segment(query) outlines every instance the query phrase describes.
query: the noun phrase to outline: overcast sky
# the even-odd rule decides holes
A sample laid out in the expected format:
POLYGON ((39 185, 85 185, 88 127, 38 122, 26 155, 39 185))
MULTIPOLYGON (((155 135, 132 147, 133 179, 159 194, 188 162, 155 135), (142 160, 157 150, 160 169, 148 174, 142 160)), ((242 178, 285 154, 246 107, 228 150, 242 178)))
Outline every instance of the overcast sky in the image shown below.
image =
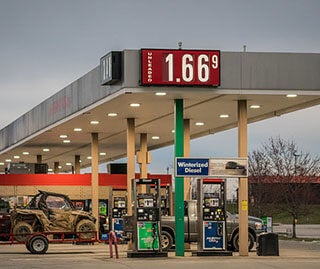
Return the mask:
MULTIPOLYGON (((100 57, 112 50, 139 49, 143 47, 156 48, 176 48, 179 41, 183 41, 183 48, 196 49, 218 49, 224 51, 243 51, 243 45, 247 45, 247 51, 280 52, 320 52, 320 0, 193 0, 29 0, 0 0, 0 129, 1 129, 50 96, 54 94, 98 65, 100 57)), ((257 148, 271 136, 276 136, 295 141, 302 151, 318 154, 320 147, 319 139, 320 135, 319 113, 320 106, 307 109, 249 125, 248 132, 249 152, 257 148)), ((237 157, 237 130, 231 130, 192 141, 191 148, 191 156, 216 157, 237 157)), ((153 164, 149 166, 151 172, 165 173, 168 166, 172 173, 172 146, 152 153, 153 164)))

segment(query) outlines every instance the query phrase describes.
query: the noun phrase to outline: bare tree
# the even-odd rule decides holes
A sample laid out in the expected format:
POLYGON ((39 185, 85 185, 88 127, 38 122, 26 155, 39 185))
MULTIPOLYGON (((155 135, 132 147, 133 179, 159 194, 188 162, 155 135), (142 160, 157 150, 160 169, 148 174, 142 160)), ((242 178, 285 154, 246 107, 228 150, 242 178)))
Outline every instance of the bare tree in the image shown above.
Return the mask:
POLYGON ((250 187, 250 192, 251 202, 250 207, 254 215, 262 216, 267 214, 266 204, 271 201, 269 199, 269 193, 266 186, 263 182, 268 175, 268 167, 270 166, 264 152, 260 151, 253 151, 248 157, 249 161, 250 187))
POLYGON ((261 149, 253 151, 249 156, 249 174, 256 186, 268 186, 271 188, 264 188, 256 189, 256 194, 255 201, 260 205, 268 199, 274 202, 275 205, 284 205, 289 214, 292 216, 293 232, 293 238, 296 238, 296 224, 298 217, 309 213, 309 206, 314 198, 314 193, 311 182, 309 179, 320 175, 320 161, 319 157, 312 158, 311 154, 299 151, 297 146, 294 142, 286 141, 279 137, 277 138, 270 138, 267 142, 262 145, 261 149))

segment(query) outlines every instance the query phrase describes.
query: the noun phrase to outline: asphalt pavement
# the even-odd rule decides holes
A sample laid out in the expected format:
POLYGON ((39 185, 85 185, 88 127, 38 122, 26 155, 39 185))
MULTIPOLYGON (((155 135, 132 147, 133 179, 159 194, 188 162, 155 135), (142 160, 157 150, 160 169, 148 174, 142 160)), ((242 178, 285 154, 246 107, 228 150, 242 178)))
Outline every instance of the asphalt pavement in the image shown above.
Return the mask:
POLYGON ((35 255, 29 253, 26 249, 24 245, 0 245, 0 258, 1 256, 0 268, 14 268, 25 269, 36 268, 55 269, 59 268, 68 269, 74 268, 79 269, 84 269, 91 268, 98 269, 102 268, 115 269, 129 268, 136 269, 193 269, 207 268, 242 269, 260 269, 267 268, 282 269, 286 268, 295 269, 320 269, 320 240, 314 240, 310 242, 304 241, 279 240, 279 256, 257 256, 255 251, 249 252, 249 256, 240 256, 236 253, 229 257, 218 257, 214 256, 206 257, 191 256, 191 252, 186 252, 184 257, 176 257, 174 251, 169 253, 167 258, 127 258, 127 245, 119 245, 119 259, 114 258, 110 258, 109 250, 109 246, 105 244, 87 245, 50 244, 47 254, 35 255))
MULTIPOLYGON (((313 238, 320 239, 320 225, 318 224, 297 224, 296 227, 296 234, 298 238, 313 238)), ((277 224, 273 226, 273 232, 276 233, 286 235, 289 237, 292 235, 292 225, 284 224, 277 224)))

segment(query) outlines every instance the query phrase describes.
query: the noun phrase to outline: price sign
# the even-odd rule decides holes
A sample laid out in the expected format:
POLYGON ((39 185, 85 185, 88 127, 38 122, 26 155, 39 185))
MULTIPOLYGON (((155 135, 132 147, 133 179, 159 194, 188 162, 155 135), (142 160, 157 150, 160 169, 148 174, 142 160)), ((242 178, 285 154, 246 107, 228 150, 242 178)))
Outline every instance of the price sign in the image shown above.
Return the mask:
POLYGON ((141 49, 141 84, 146 86, 151 85, 196 86, 220 86, 220 51, 216 50, 171 50, 149 49, 141 49))
POLYGON ((101 85, 109 85, 114 84, 120 81, 121 79, 121 68, 122 61, 121 56, 122 58, 122 52, 118 51, 112 51, 107 54, 100 59, 100 67, 101 85))

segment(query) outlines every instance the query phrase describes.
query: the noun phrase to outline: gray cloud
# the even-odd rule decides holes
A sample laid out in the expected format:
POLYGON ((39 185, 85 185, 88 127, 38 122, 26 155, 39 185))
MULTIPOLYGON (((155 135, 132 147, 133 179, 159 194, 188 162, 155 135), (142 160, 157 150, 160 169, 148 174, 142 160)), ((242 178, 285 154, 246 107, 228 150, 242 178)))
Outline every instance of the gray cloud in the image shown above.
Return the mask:
MULTIPOLYGON (((164 0, 160 1, 150 0, 123 1, 109 0, 27 0, 0 0, 0 99, 3 101, 0 108, 0 129, 45 99, 98 65, 100 57, 110 50, 147 47, 160 48, 176 48, 178 41, 183 41, 184 48, 209 48, 240 51, 245 44, 248 51, 315 52, 319 52, 320 36, 319 30, 320 20, 319 13, 320 1, 316 0, 227 0, 223 1, 205 0, 196 1, 186 0, 164 0)), ((319 152, 318 140, 319 128, 316 122, 320 107, 316 107, 249 125, 249 150, 256 148, 270 136, 282 135, 296 141, 301 148, 315 153, 319 152)), ((198 156, 228 156, 237 154, 237 136, 236 129, 192 141, 191 154, 198 156)), ((152 170, 164 172, 168 164, 172 163, 172 147, 154 152, 152 170)))

